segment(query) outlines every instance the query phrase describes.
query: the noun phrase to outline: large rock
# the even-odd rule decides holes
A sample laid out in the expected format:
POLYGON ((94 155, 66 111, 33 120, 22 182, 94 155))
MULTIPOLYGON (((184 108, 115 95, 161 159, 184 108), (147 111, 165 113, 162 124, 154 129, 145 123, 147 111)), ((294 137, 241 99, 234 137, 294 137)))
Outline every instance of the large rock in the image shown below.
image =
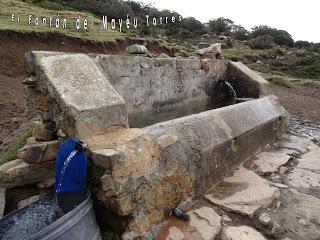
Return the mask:
POLYGON ((200 55, 206 55, 206 54, 210 55, 210 58, 215 59, 222 59, 222 57, 221 44, 219 43, 213 43, 215 44, 211 44, 208 48, 203 48, 196 51, 197 54, 200 55))
POLYGON ((135 45, 131 45, 126 48, 126 53, 129 54, 147 54, 149 53, 146 47, 143 45, 133 44, 135 45))
POLYGON ((260 177, 255 173, 242 167, 234 172, 232 176, 224 179, 224 181, 212 189, 205 197, 211 202, 219 206, 228 211, 236 212, 244 215, 253 216, 256 210, 262 207, 267 207, 271 204, 274 199, 279 197, 280 193, 279 189, 275 187, 271 187, 272 183, 260 177))
POLYGON ((255 229, 251 227, 247 226, 240 226, 238 227, 232 226, 228 227, 225 227, 222 232, 222 236, 221 239, 224 240, 266 240, 266 238, 259 232, 255 229))
POLYGON ((21 156, 23 160, 27 163, 38 163, 50 161, 54 161, 56 158, 57 151, 59 147, 59 145, 58 141, 53 141, 49 142, 38 142, 31 144, 27 145, 21 149, 21 156))
POLYGON ((51 161, 37 164, 29 164, 25 162, 21 159, 17 159, 4 164, 0 168, 0 188, 12 188, 18 186, 22 186, 39 182, 43 181, 50 178, 54 178, 55 168, 55 162, 51 161))

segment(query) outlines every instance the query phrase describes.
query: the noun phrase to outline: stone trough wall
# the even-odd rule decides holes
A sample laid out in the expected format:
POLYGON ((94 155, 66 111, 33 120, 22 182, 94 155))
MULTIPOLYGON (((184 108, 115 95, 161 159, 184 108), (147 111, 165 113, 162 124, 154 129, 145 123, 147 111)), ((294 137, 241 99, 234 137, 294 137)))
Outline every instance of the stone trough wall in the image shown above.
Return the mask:
POLYGON ((258 97, 268 94, 265 90, 266 81, 242 64, 219 60, 177 59, 148 58, 146 57, 73 54, 42 52, 33 52, 28 55, 30 71, 34 76, 33 94, 40 105, 44 105, 43 114, 46 122, 53 122, 59 135, 62 131, 67 136, 81 139, 88 144, 89 154, 95 164, 89 171, 90 181, 95 187, 95 193, 99 200, 122 221, 123 239, 129 239, 144 236, 167 219, 172 209, 188 199, 193 199, 220 181, 222 176, 229 172, 241 162, 258 152, 262 146, 283 133, 287 125, 288 115, 274 96, 268 95, 255 100, 180 118, 139 129, 128 128, 128 114, 168 105, 206 97, 204 91, 207 83, 223 78, 234 81, 238 89, 242 89, 242 95, 249 97, 258 97))

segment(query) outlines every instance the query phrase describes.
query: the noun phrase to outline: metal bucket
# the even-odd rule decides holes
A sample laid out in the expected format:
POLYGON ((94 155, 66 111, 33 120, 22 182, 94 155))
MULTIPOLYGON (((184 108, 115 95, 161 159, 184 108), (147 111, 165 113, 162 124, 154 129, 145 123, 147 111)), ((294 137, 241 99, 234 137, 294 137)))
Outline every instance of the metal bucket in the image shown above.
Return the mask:
POLYGON ((96 221, 95 215, 93 210, 93 206, 90 194, 88 196, 84 202, 83 202, 74 209, 66 214, 55 222, 36 234, 27 239, 29 240, 90 240, 101 240, 100 231, 96 221))
MULTIPOLYGON (((97 224, 95 216, 93 209, 93 205, 90 194, 88 194, 87 198, 80 204, 75 208, 58 219, 48 226, 44 228, 38 232, 21 239, 28 240, 101 240, 101 237, 99 227, 97 224)), ((2 221, 10 222, 10 219, 14 219, 15 215, 18 215, 18 213, 23 213, 24 209, 29 208, 27 207, 19 210, 12 213, 0 220, 0 226, 2 221)))

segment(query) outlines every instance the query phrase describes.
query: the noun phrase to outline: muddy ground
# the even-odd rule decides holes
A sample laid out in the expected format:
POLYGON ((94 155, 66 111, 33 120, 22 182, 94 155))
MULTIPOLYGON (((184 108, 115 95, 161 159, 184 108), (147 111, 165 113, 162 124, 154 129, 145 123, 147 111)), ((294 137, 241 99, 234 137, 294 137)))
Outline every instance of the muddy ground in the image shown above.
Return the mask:
MULTIPOLYGON (((32 50, 40 50, 89 53, 118 54, 123 54, 127 46, 134 43, 144 43, 141 41, 127 39, 112 43, 105 44, 68 37, 60 34, 48 33, 18 33, 10 31, 0 31, 0 131, 0 154, 4 151, 22 134, 30 127, 33 118, 37 115, 35 109, 27 109, 26 104, 27 100, 25 96, 23 83, 21 84, 22 79, 26 76, 26 62, 24 56, 25 53, 32 50)), ((296 116, 297 124, 320 125, 320 89, 297 82, 295 86, 290 89, 271 83, 270 91, 279 97, 282 104, 291 114, 296 116)), ((154 54, 158 54, 162 52, 172 55, 170 51, 160 46, 155 42, 148 42, 146 47, 154 54)))

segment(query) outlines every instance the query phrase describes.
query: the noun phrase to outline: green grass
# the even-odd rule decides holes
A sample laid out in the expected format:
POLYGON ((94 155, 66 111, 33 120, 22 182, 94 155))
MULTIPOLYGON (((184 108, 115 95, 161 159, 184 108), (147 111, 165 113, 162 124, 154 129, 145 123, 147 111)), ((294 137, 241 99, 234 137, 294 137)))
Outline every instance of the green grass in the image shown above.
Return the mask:
POLYGON ((294 86, 294 85, 290 79, 290 78, 283 76, 275 75, 273 75, 265 78, 269 81, 271 81, 276 84, 284 87, 290 88, 294 86))
POLYGON ((14 145, 13 145, 5 152, 0 156, 0 165, 2 165, 5 163, 15 159, 18 157, 18 150, 23 147, 26 143, 28 138, 31 136, 32 132, 32 130, 30 129, 20 136, 14 145))
POLYGON ((105 231, 104 231, 102 235, 102 239, 105 240, 120 240, 120 237, 111 231, 109 230, 105 231))
POLYGON ((268 49, 262 50, 255 50, 247 48, 247 49, 232 48, 230 49, 224 49, 223 52, 225 59, 233 61, 246 61, 246 59, 256 59, 258 60, 260 58, 270 58, 278 55, 282 55, 283 53, 281 49, 277 48, 268 49))
POLYGON ((109 30, 102 29, 102 19, 98 19, 98 18, 89 13, 83 12, 72 11, 50 10, 33 5, 30 1, 26 0, 25 2, 14 0, 0 0, 0 30, 10 30, 22 32, 55 32, 64 34, 68 36, 73 37, 100 42, 113 42, 118 39, 124 39, 127 35, 118 31, 107 29, 109 30), (42 26, 40 23, 37 27, 34 23, 30 25, 28 23, 28 15, 32 14, 33 22, 37 16, 40 20, 43 17, 49 18, 51 16, 55 19, 58 13, 60 14, 60 19, 67 18, 67 29, 57 28, 49 28, 47 23, 47 26, 42 26), (75 22, 78 16, 82 19, 87 18, 89 23, 87 31, 82 28, 78 31, 75 27, 75 22), (11 14, 13 13, 20 16, 20 23, 11 21, 11 14), (93 19, 93 29, 91 28, 93 19))

